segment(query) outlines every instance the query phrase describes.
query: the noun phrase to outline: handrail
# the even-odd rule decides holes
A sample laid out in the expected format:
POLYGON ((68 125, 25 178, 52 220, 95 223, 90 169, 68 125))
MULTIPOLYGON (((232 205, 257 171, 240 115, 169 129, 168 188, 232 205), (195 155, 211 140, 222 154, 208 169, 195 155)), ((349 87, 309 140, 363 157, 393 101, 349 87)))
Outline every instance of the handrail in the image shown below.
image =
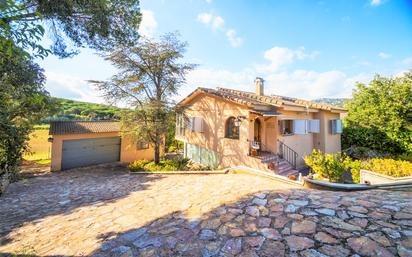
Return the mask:
POLYGON ((285 160, 292 165, 295 170, 297 167, 297 160, 298 154, 293 149, 288 146, 283 142, 279 140, 277 140, 279 144, 278 151, 278 156, 285 160))

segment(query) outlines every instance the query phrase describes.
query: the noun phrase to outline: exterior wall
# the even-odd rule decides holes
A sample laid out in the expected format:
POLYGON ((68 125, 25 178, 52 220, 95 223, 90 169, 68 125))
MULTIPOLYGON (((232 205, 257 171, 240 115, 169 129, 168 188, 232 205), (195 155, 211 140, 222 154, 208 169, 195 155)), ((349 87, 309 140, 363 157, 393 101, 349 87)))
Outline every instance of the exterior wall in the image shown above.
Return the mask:
POLYGON ((220 98, 204 94, 200 94, 193 99, 185 111, 185 115, 192 117, 201 117, 204 122, 204 133, 186 131, 185 137, 177 136, 176 138, 183 141, 187 144, 195 145, 215 152, 218 157, 218 165, 224 167, 243 165, 261 169, 265 169, 267 165, 262 165, 259 159, 248 156, 250 144, 254 139, 254 123, 255 119, 259 119, 261 123, 261 141, 263 145, 263 150, 267 150, 276 153, 278 145, 277 140, 281 141, 298 153, 297 167, 304 166, 303 156, 311 153, 315 147, 325 152, 336 152, 340 151, 340 135, 332 135, 329 130, 330 125, 329 120, 339 118, 339 114, 324 111, 312 112, 308 112, 278 109, 283 115, 278 117, 263 117, 252 113, 247 107, 230 102, 220 98), (305 135, 280 135, 279 121, 283 119, 320 119, 320 133, 309 133, 305 135), (242 116, 247 117, 242 122, 239 131, 240 135, 238 140, 225 138, 225 130, 226 120, 233 115, 233 117, 242 116))
MULTIPOLYGON (((149 144, 149 148, 148 149, 144 149, 138 150, 137 147, 137 141, 130 136, 123 136, 121 142, 121 148, 120 161, 123 163, 129 163, 135 160, 145 159, 146 160, 152 161, 154 158, 154 148, 153 146, 149 144)), ((163 149, 162 148, 160 154, 164 153, 163 152, 163 149)))
POLYGON ((314 144, 315 148, 320 150, 326 153, 335 153, 341 151, 341 135, 339 134, 334 135, 331 133, 330 120, 336 119, 340 119, 340 113, 334 113, 323 111, 319 111, 321 112, 314 114, 314 118, 320 120, 320 133, 314 137, 314 144))
POLYGON ((249 122, 248 118, 242 121, 239 131, 239 139, 233 139, 225 138, 225 128, 226 120, 233 115, 233 117, 242 116, 249 117, 249 110, 243 106, 226 101, 219 98, 201 94, 192 100, 192 104, 185 110, 185 114, 190 117, 201 117, 204 122, 204 133, 191 132, 187 131, 184 138, 181 137, 177 138, 188 143, 203 147, 210 150, 215 151, 218 155, 218 165, 223 167, 239 165, 246 162, 249 149, 249 122))
MULTIPOLYGON (((306 155, 311 153, 314 146, 313 139, 316 134, 310 133, 303 135, 281 135, 280 133, 279 122, 276 125, 276 132, 279 133, 279 140, 285 143, 289 147, 294 150, 298 154, 297 165, 299 167, 304 166, 304 162, 303 157, 306 155)), ((294 119, 314 119, 314 113, 301 112, 285 111, 280 111, 283 115, 277 120, 294 119)))
POLYGON ((395 177, 389 176, 382 174, 376 173, 372 171, 364 170, 360 170, 360 182, 361 184, 365 184, 366 182, 372 185, 378 184, 382 184, 400 182, 398 183, 405 182, 412 182, 412 176, 404 177, 395 177))
MULTIPOLYGON (((53 135, 53 138, 51 154, 51 171, 57 171, 61 170, 62 155, 62 151, 63 141, 66 140, 84 139, 95 138, 113 137, 120 136, 120 132, 110 132, 106 133, 99 133, 79 134, 53 135)), ((131 138, 126 136, 122 138, 121 143, 120 161, 126 163, 130 162, 137 159, 145 159, 152 160, 154 151, 150 145, 149 149, 137 150, 135 141, 131 138)))

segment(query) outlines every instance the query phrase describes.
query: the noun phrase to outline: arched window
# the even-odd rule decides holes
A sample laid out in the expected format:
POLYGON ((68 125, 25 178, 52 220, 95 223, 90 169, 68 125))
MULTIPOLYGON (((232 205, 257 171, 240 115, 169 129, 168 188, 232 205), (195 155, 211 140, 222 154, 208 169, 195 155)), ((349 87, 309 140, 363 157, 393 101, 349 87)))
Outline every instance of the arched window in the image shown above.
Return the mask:
POLYGON ((229 117, 226 122, 226 128, 225 126, 226 132, 225 136, 226 138, 235 139, 239 139, 239 127, 237 126, 235 126, 235 122, 236 118, 234 117, 229 117))

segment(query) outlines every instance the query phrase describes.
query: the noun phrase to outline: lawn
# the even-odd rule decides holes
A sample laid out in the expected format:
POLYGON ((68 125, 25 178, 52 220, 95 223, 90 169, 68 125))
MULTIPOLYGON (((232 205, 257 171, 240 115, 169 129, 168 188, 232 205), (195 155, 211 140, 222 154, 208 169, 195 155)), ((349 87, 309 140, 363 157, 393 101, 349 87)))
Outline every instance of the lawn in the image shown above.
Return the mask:
POLYGON ((51 145, 48 141, 49 136, 48 131, 48 125, 42 125, 35 128, 35 130, 30 134, 30 138, 28 144, 29 148, 29 152, 28 152, 23 155, 23 159, 31 161, 35 160, 40 164, 46 164, 50 163, 50 159, 51 145))

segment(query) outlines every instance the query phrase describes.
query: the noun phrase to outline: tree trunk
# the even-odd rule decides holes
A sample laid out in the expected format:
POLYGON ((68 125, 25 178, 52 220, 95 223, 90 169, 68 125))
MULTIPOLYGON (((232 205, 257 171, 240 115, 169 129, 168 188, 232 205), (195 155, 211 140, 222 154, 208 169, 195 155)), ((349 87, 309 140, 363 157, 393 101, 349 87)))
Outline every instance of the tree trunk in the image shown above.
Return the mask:
POLYGON ((159 163, 160 159, 160 145, 157 141, 154 146, 154 161, 157 165, 159 163))

